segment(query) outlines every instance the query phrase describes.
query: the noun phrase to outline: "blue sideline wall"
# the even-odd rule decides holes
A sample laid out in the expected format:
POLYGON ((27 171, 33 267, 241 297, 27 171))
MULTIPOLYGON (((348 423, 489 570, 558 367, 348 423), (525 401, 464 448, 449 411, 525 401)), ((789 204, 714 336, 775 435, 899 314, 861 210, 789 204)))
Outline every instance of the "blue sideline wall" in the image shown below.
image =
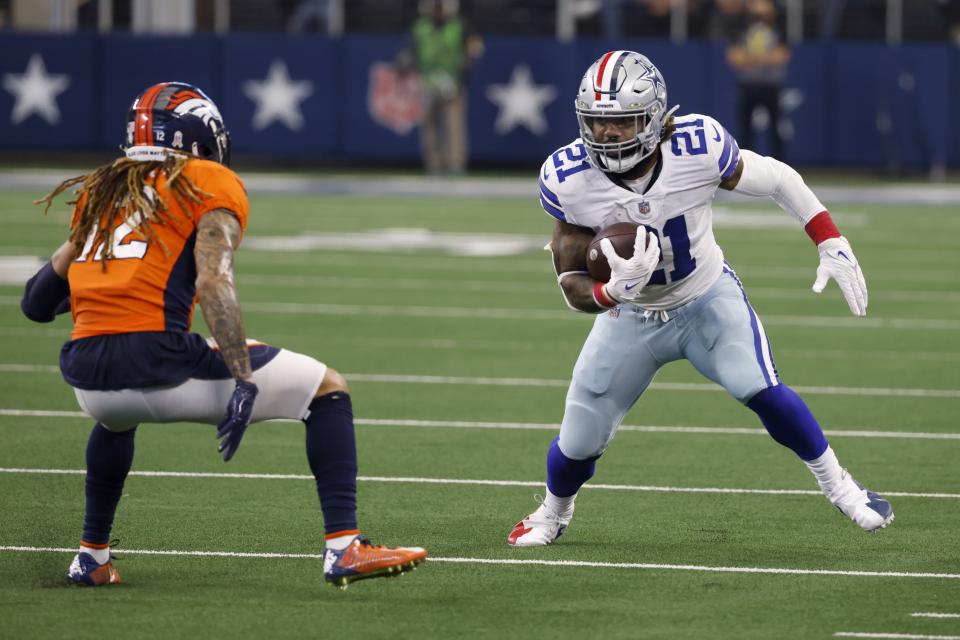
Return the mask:
MULTIPOLYGON (((322 37, 254 35, 171 37, 81 34, 65 36, 0 33, 0 150, 114 149, 123 140, 125 112, 136 93, 156 81, 181 80, 203 87, 221 107, 238 152, 323 160, 415 162, 419 155, 415 108, 409 89, 400 91, 390 66, 405 39, 401 37, 350 36, 334 40, 322 37), (263 105, 251 96, 265 86, 280 87, 283 100, 263 105)), ((878 44, 830 43, 796 46, 783 92, 787 126, 793 133, 786 159, 800 165, 926 167, 932 160, 960 166, 960 124, 952 117, 960 105, 960 50, 946 45, 883 46, 878 44)), ((536 163, 578 134, 572 103, 582 73, 595 58, 611 48, 630 48, 647 54, 665 75, 671 104, 681 104, 680 113, 701 112, 715 116, 736 136, 740 135, 735 78, 725 63, 723 47, 709 43, 672 44, 662 41, 625 40, 617 42, 583 39, 567 45, 548 39, 491 37, 469 76, 470 158, 485 163, 536 163)), ((763 134, 756 150, 767 150, 763 134)))

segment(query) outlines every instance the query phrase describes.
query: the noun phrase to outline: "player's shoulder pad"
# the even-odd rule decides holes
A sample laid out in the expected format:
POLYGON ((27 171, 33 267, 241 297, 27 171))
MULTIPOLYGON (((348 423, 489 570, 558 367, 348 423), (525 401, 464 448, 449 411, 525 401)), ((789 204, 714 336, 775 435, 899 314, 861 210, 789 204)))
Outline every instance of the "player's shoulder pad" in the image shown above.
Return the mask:
POLYGON ((740 147, 734 137, 716 119, 706 115, 697 114, 696 118, 703 121, 703 126, 706 136, 708 155, 712 158, 721 181, 725 180, 730 177, 737 168, 737 164, 740 160, 740 147))
POLYGON ((227 209, 235 214, 240 222, 241 227, 245 229, 247 218, 249 214, 249 204, 245 187, 238 175, 229 168, 216 162, 200 159, 191 159, 184 168, 184 175, 189 178, 197 189, 203 192, 201 204, 193 208, 193 214, 196 220, 205 213, 220 208, 227 209))
POLYGON ((578 138, 569 144, 559 148, 548 157, 542 165, 538 176, 539 200, 542 207, 550 215, 560 221, 571 222, 571 206, 576 202, 576 194, 584 189, 582 181, 583 172, 592 167, 582 141, 578 138))
POLYGON ((191 158, 184 168, 183 173, 200 188, 203 183, 209 185, 214 189, 213 185, 221 185, 231 190, 238 188, 245 194, 245 187, 237 174, 228 167, 213 161, 196 158, 191 158))
POLYGON ((697 166, 696 172, 703 171, 710 173, 715 179, 722 181, 730 177, 736 168, 739 158, 739 149, 734 138, 713 118, 706 115, 693 113, 675 117, 673 123, 675 130, 670 139, 669 147, 673 156, 697 166))

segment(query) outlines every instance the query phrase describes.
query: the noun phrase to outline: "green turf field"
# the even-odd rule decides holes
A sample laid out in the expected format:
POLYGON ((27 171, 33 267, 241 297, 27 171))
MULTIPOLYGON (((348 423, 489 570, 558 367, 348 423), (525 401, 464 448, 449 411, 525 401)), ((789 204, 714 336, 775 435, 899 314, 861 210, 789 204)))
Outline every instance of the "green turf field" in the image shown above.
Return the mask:
MULTIPOLYGON (((863 265, 871 294, 868 318, 852 318, 834 284, 819 298, 810 292, 818 256, 800 228, 719 227, 716 234, 766 326, 782 378, 805 396, 844 464, 868 487, 889 495, 898 516, 891 528, 866 535, 826 503, 805 467, 765 435, 755 417, 684 363, 669 364, 633 411, 581 497, 569 531, 552 548, 511 550, 504 541, 513 523, 533 509, 543 480, 545 451, 561 418, 566 381, 592 318, 565 309, 544 251, 497 257, 463 257, 436 250, 271 252, 242 247, 236 263, 249 336, 316 356, 348 375, 358 422, 360 521, 375 542, 426 546, 434 559, 403 579, 362 582, 340 592, 322 582, 320 513, 303 451, 303 426, 283 421, 252 427, 231 464, 220 461, 212 427, 186 424, 141 426, 134 468, 115 525, 122 585, 94 591, 68 587, 62 579, 81 531, 85 441, 90 427, 56 368, 58 349, 70 329, 68 317, 46 326, 29 323, 18 310, 21 285, 0 285, 0 442, 0 636, 10 638, 195 637, 478 638, 829 638, 841 633, 894 634, 850 637, 959 637, 960 617, 915 617, 914 613, 960 614, 960 372, 960 219, 955 208, 833 206, 863 265)), ((248 238, 399 228, 549 236, 550 221, 534 200, 254 196, 248 238)), ((47 256, 65 238, 67 214, 63 204, 44 219, 27 192, 1 192, 0 256, 47 256)), ((772 204, 736 207, 735 212, 777 215, 772 204)))

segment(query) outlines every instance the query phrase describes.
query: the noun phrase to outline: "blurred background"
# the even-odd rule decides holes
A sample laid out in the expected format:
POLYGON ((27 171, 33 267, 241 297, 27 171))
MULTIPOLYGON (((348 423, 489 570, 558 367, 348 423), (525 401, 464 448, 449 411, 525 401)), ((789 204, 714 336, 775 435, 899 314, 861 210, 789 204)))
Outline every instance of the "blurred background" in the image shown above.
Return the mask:
POLYGON ((125 112, 136 93, 156 81, 181 80, 203 87, 220 106, 233 137, 238 166, 308 165, 424 168, 427 173, 460 175, 469 170, 537 167, 546 155, 578 135, 572 101, 581 76, 592 61, 607 50, 625 48, 645 53, 664 72, 671 105, 715 116, 746 146, 799 166, 923 176, 940 181, 960 165, 960 125, 953 116, 960 106, 960 0, 197 0, 0 0, 0 158, 17 161, 113 153, 122 138, 125 112))

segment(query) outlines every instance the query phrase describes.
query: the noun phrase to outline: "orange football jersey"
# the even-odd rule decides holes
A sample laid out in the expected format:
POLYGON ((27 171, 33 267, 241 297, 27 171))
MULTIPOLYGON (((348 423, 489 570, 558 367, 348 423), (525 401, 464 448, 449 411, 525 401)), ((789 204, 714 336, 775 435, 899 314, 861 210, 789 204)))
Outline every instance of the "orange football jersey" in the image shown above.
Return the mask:
MULTIPOLYGON (((166 177, 161 171, 152 185, 157 197, 165 203, 172 223, 154 224, 152 228, 166 248, 156 241, 147 243, 142 235, 125 224, 118 226, 112 240, 114 257, 108 261, 104 271, 101 256, 104 247, 94 245, 92 233, 82 252, 70 266, 68 276, 74 325, 72 339, 108 334, 154 331, 186 331, 190 329, 195 302, 196 267, 193 254, 197 224, 204 214, 217 209, 227 209, 237 216, 242 230, 246 229, 249 207, 244 187, 238 176, 228 168, 211 161, 190 159, 181 174, 190 179, 199 190, 208 194, 201 203, 185 202, 181 205, 167 188, 166 177)), ((74 216, 74 224, 83 201, 82 195, 74 216)), ((139 212, 129 212, 127 218, 138 216, 139 212)))

